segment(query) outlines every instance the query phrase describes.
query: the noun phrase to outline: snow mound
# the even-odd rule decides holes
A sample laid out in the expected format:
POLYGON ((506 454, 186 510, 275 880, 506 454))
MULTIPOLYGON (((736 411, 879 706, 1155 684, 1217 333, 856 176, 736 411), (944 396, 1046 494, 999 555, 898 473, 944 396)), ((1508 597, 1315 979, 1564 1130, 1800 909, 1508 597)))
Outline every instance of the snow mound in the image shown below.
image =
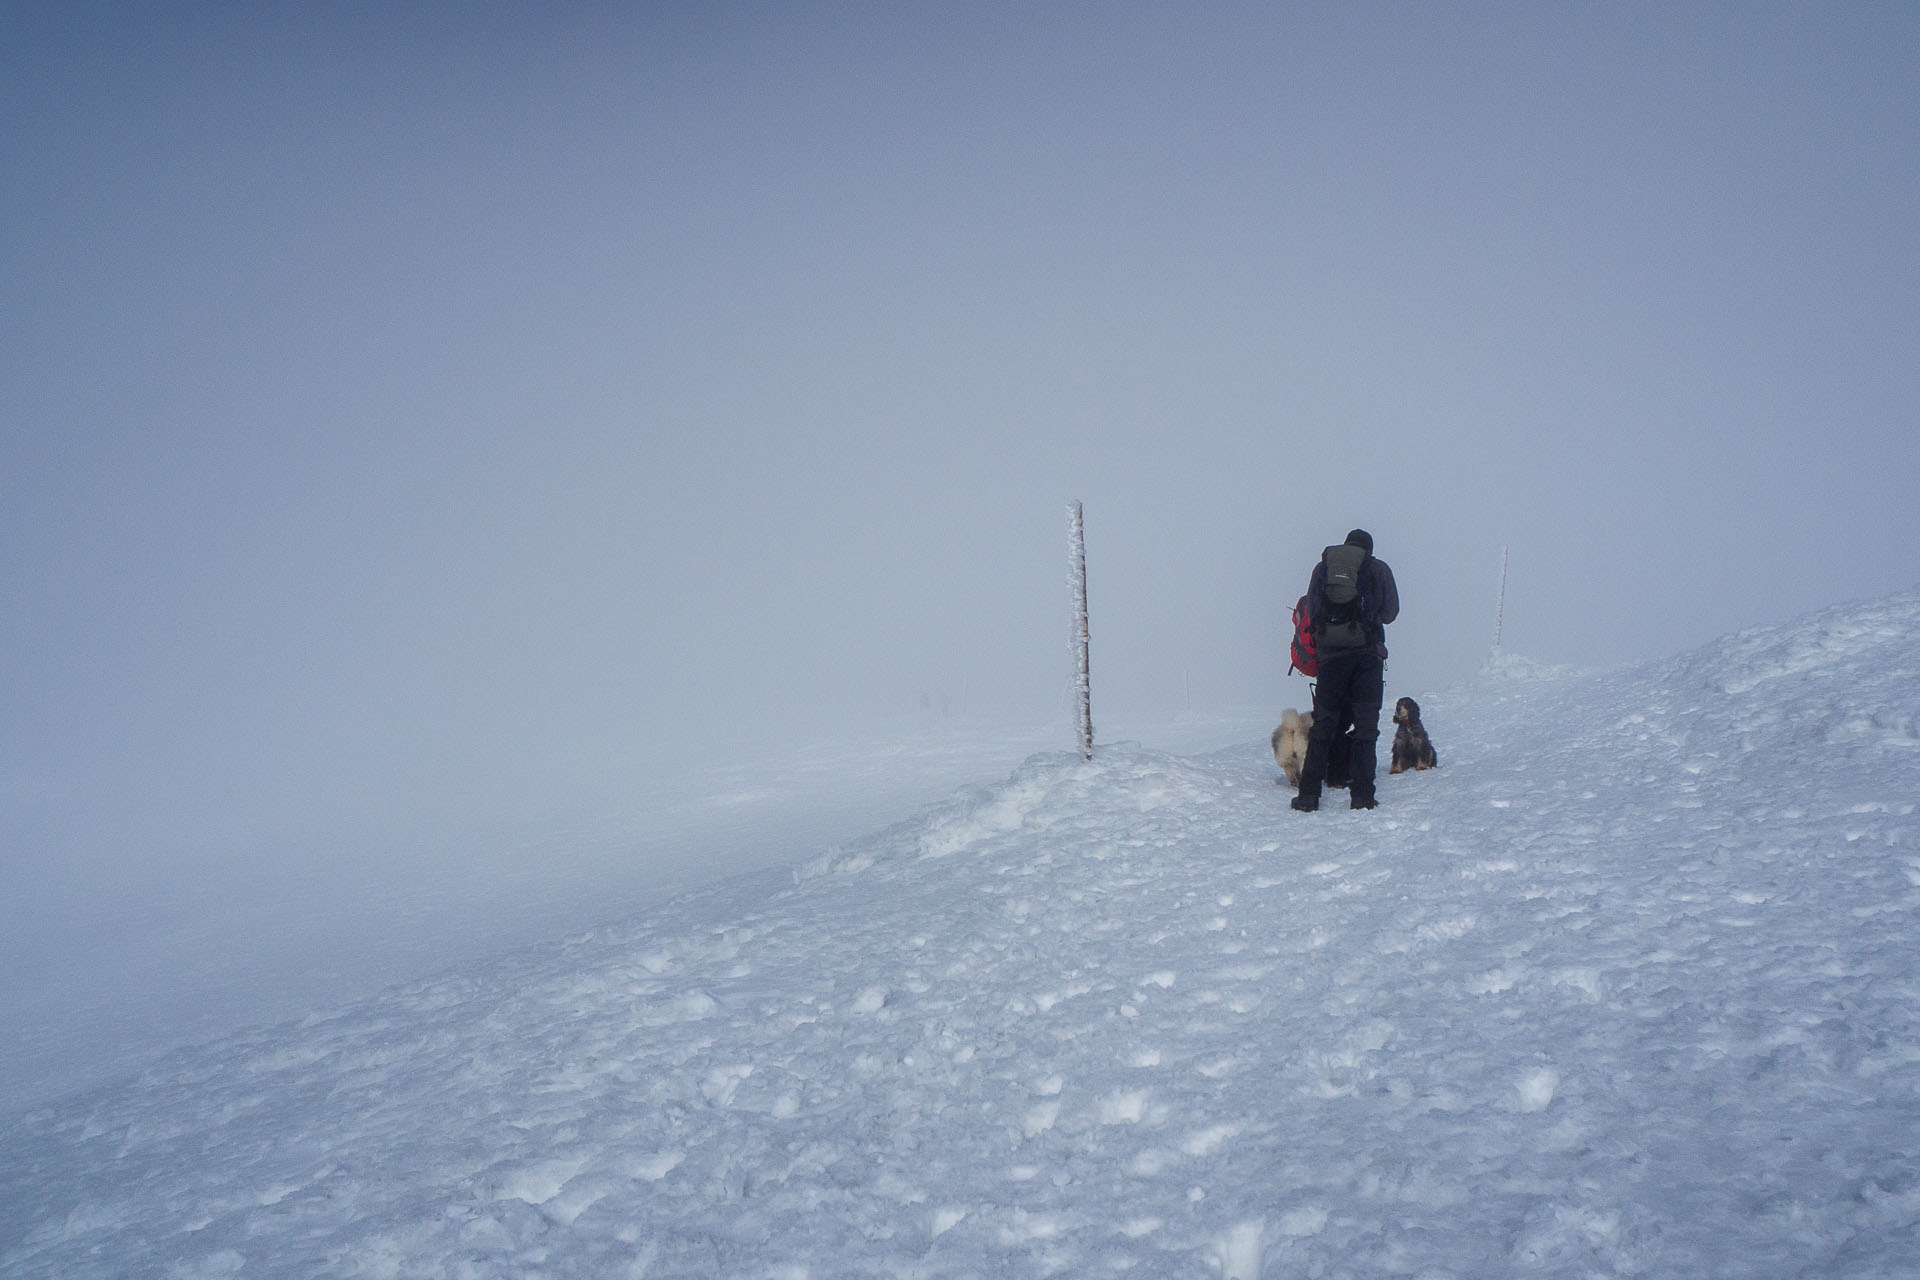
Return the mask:
POLYGON ((1920 594, 1905 594, 1731 637, 1684 656, 1610 673, 1513 673, 1421 699, 1443 767, 1382 779, 1379 811, 1290 813, 1265 741, 1194 759, 1125 747, 1047 756, 801 869, 789 887, 724 913, 678 904, 614 928, 171 1057, 138 1079, 17 1116, 0 1128, 0 1271, 11 1277, 162 1275, 733 1276, 1908 1276, 1919 1272, 1920 973, 1920 594))
POLYGON ((1483 664, 1480 675, 1483 680, 1506 681, 1528 681, 1555 680, 1589 673, 1587 668, 1543 663, 1524 656, 1501 649, 1493 652, 1483 664))

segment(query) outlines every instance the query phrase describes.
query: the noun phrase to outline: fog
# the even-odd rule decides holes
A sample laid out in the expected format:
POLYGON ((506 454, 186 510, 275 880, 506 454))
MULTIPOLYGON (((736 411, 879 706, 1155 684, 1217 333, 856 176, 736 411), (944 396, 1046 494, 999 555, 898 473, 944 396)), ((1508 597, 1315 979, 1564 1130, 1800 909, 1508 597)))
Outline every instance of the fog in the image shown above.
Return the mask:
POLYGON ((1285 666, 1286 615, 1321 547, 1365 526, 1400 581, 1389 692, 1431 691, 1473 674, 1490 648, 1503 547, 1510 551, 1503 644, 1540 661, 1608 666, 1919 581, 1920 12, 1908 6, 655 5, 125 6, 23 3, 0 17, 0 837, 15 963, 48 963, 23 927, 62 904, 223 867, 270 880, 330 858, 377 862, 515 825, 549 849, 572 822, 612 820, 642 849, 662 793, 729 762, 942 733, 1071 744, 1064 506, 1086 503, 1095 729, 1220 715, 1254 724, 1307 697, 1285 666))

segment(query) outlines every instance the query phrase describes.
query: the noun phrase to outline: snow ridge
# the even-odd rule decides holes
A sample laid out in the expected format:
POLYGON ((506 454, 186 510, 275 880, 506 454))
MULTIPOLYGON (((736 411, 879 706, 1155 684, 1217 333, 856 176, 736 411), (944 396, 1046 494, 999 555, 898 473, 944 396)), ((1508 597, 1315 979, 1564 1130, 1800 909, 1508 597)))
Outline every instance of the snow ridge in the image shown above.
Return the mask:
POLYGON ((1049 755, 797 871, 790 886, 712 920, 711 904, 675 904, 631 923, 168 1058, 134 1081, 31 1111, 0 1127, 0 1271, 11 1277, 282 1275, 700 1277, 1223 1276, 1909 1276, 1920 1270, 1920 978, 1920 643, 1920 592, 1730 636, 1697 652, 1612 673, 1561 673, 1512 662, 1422 701, 1445 767, 1382 780, 1379 811, 1290 814, 1264 742, 1192 759, 1129 747, 1049 755))

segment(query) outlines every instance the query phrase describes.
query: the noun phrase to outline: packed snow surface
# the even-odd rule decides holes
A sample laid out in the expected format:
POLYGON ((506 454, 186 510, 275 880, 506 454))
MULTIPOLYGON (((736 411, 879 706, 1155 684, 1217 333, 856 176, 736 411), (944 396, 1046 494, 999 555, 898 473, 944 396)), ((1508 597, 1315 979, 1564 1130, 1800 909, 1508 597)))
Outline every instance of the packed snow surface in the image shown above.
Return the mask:
POLYGON ((1125 746, 1033 757, 1013 774, 808 863, 771 897, 723 887, 596 932, 168 1057, 138 1078, 13 1116, 0 1131, 0 1272, 8 1276, 1151 1277, 1910 1277, 1920 1271, 1920 592, 1832 610, 1622 672, 1566 673, 1498 660, 1475 683, 1421 700, 1443 767, 1381 779, 1379 810, 1292 814, 1265 742, 1190 759, 1125 746))
MULTIPOLYGON (((717 880, 761 873, 780 884, 796 857, 864 834, 1065 738, 1060 726, 990 726, 976 718, 928 715, 910 723, 871 725, 806 737, 763 729, 733 742, 662 742, 580 769, 580 785, 515 811, 512 798, 436 827, 436 796, 423 799, 421 815, 371 815, 303 832, 292 815, 261 825, 235 845, 208 851, 155 849, 138 837, 83 851, 62 838, 23 837, 0 900, 0 1063, 0 1115, 131 1074, 168 1050, 364 998, 401 983, 623 919, 717 880)), ((1216 747, 1251 735, 1263 716, 1241 713, 1229 720, 1194 719, 1174 736, 1216 747)), ((192 814, 155 818, 159 828, 193 829, 192 814)))

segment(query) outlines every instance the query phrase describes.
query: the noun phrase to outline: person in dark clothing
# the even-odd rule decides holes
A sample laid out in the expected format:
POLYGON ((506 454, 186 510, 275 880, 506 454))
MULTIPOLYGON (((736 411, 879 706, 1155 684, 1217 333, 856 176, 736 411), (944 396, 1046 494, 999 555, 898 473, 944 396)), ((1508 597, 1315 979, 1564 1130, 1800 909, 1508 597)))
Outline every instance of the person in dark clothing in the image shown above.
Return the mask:
POLYGON ((1291 807, 1307 813, 1317 810, 1326 780, 1335 736, 1345 729, 1350 749, 1347 784, 1352 809, 1375 808, 1376 750, 1384 694, 1385 626, 1396 620, 1400 606, 1391 567, 1372 555, 1373 539, 1365 530, 1355 529, 1339 547, 1328 547, 1313 572, 1306 595, 1318 656, 1318 675, 1313 698, 1313 719, 1299 787, 1291 807))

